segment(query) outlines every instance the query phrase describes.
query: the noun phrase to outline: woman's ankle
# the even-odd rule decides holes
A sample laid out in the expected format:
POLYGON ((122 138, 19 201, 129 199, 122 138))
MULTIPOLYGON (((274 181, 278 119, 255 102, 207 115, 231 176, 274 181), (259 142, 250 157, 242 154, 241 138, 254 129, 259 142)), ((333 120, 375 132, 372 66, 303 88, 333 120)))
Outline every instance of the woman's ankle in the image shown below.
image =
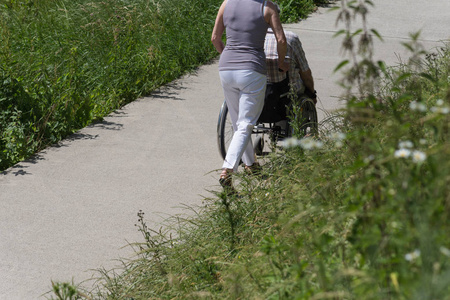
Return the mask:
POLYGON ((221 174, 221 176, 225 176, 229 174, 233 173, 233 169, 223 168, 221 174))

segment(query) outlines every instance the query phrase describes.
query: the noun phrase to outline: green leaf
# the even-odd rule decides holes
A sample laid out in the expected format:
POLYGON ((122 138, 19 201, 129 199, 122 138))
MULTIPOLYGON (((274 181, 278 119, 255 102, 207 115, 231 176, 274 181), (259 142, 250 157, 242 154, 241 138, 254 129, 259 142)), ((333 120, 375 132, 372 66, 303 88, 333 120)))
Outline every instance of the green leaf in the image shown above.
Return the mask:
POLYGON ((355 31, 351 36, 352 37, 353 37, 359 34, 364 30, 361 29, 359 29, 355 31))
POLYGON ((402 42, 401 44, 410 51, 413 52, 414 51, 413 47, 409 44, 405 42, 402 42))
POLYGON ((377 30, 373 29, 371 29, 371 32, 377 37, 379 37, 377 38, 381 41, 383 41, 383 39, 380 34, 379 34, 377 30))
POLYGON ((332 7, 328 9, 329 12, 341 9, 341 7, 337 6, 333 7, 332 7))
POLYGON ((333 39, 334 38, 338 36, 346 33, 346 30, 343 29, 338 31, 333 35, 333 39))
POLYGON ((345 60, 340 63, 338 65, 334 70, 333 72, 336 72, 346 65, 350 62, 349 60, 345 60))
POLYGON ((427 79, 433 83, 436 83, 436 79, 431 76, 430 74, 424 73, 420 73, 419 75, 423 78, 427 79))
POLYGON ((397 84, 411 77, 413 75, 410 73, 404 73, 400 75, 395 81, 396 85, 397 84))
POLYGON ((381 61, 377 61, 378 66, 383 73, 386 73, 387 72, 387 68, 385 62, 380 60, 381 61))

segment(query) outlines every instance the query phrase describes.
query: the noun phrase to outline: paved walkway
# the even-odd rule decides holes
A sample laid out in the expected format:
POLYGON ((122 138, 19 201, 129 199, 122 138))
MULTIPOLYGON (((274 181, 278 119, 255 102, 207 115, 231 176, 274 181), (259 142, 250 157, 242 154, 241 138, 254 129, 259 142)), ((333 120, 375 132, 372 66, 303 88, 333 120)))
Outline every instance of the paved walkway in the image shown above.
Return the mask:
MULTIPOLYGON (((132 255, 130 247, 121 248, 129 242, 142 241, 135 225, 138 211, 143 210, 150 226, 156 226, 165 216, 183 213, 182 205, 200 205, 204 196, 209 196, 208 190, 217 188, 218 172, 210 172, 222 166, 216 143, 216 125, 219 109, 223 99, 216 63, 202 66, 196 73, 176 81, 150 96, 132 103, 105 118, 104 122, 87 127, 58 145, 41 152, 35 158, 18 164, 0 175, 0 300, 37 299, 50 288, 51 280, 80 282, 96 273, 88 270, 118 265, 115 259, 132 255)), ((440 44, 440 40, 449 39, 450 17, 450 0, 374 0, 376 6, 369 15, 369 26, 377 29, 386 41, 377 44, 376 55, 390 64, 398 63, 398 57, 408 58, 400 43, 408 40, 408 33, 422 29, 421 41, 428 50, 440 44)), ((310 18, 297 24, 285 25, 287 29, 295 31, 301 36, 315 79, 320 100, 319 109, 329 111, 339 106, 338 98, 342 92, 335 83, 339 77, 331 72, 341 60, 339 39, 331 39, 336 31, 335 22, 337 12, 327 13, 325 9, 321 9, 310 18)))

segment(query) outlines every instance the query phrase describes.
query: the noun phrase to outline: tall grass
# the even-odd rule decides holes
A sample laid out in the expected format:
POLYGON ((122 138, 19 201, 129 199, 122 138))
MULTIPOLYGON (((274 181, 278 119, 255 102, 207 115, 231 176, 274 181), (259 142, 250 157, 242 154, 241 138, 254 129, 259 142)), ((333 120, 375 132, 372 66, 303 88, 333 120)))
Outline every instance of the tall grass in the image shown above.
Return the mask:
POLYGON ((308 17, 312 11, 316 10, 318 6, 325 6, 331 3, 335 2, 335 0, 302 0, 304 1, 296 0, 280 0, 278 1, 273 1, 279 4, 281 11, 280 18, 283 23, 288 23, 297 22, 308 17))
MULTIPOLYGON (((415 34, 406 46, 411 52, 411 61, 393 69, 371 60, 372 46, 370 29, 353 30, 349 27, 343 33, 345 45, 358 45, 356 39, 363 41, 358 46, 347 48, 350 59, 341 65, 347 75, 343 85, 347 87, 347 107, 322 124, 320 140, 302 140, 301 147, 292 147, 273 155, 264 167, 261 178, 240 174, 239 196, 219 193, 204 201, 193 217, 168 219, 164 231, 153 231, 146 226, 143 213, 139 212, 138 226, 143 235, 143 242, 135 244, 138 258, 125 262, 120 274, 104 271, 94 290, 88 296, 93 299, 428 299, 450 299, 450 223, 450 158, 449 130, 450 106, 450 45, 443 45, 430 54, 422 51, 415 34)), ((370 1, 348 2, 342 1, 340 16, 359 17, 370 7, 370 1)))
POLYGON ((1 129, 0 144, 0 170, 5 168, 49 144, 54 143, 75 130, 83 127, 92 121, 172 80, 215 56, 214 50, 209 41, 211 28, 219 1, 182 1, 173 6, 173 1, 150 1, 146 0, 130 1, 104 0, 80 1, 59 0, 55 1, 2 1, 0 8, 0 125, 1 129))

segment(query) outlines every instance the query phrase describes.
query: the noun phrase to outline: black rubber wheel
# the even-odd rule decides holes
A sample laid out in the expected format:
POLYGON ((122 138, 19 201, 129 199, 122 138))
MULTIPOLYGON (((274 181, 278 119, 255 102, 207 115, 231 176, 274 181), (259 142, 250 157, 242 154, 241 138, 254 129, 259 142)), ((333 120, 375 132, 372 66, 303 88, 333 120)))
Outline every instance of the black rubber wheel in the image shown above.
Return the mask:
POLYGON ((223 102, 219 115, 217 129, 217 134, 219 151, 223 159, 225 159, 227 150, 232 138, 234 134, 234 130, 233 129, 231 120, 228 113, 228 108, 225 101, 223 102))
POLYGON ((300 136, 314 136, 318 134, 318 122, 317 113, 314 102, 309 98, 302 99, 300 108, 299 129, 300 136))
POLYGON ((264 143, 264 139, 262 134, 258 134, 260 135, 257 135, 253 143, 253 147, 256 155, 259 156, 263 155, 264 143))

